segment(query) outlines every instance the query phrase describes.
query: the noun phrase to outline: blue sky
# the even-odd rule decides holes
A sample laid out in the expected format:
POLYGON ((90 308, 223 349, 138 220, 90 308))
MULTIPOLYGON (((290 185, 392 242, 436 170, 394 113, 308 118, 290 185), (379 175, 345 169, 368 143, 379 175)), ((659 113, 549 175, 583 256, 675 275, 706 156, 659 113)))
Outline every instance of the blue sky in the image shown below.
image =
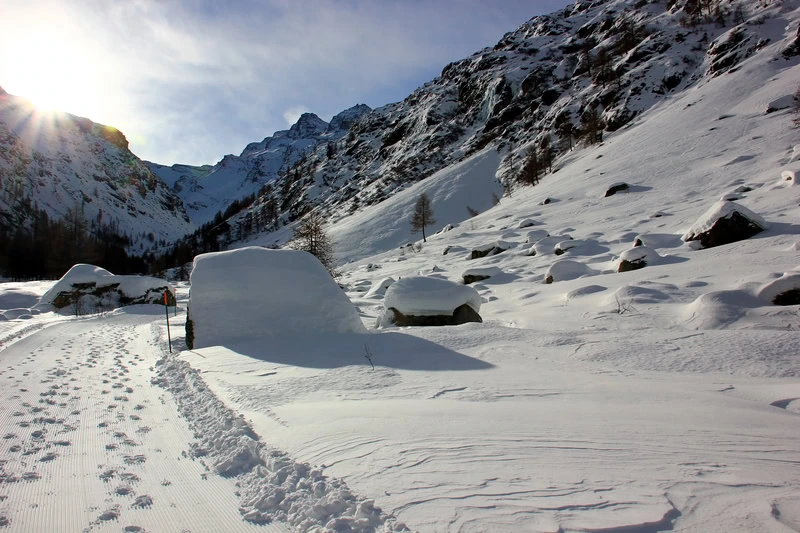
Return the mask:
POLYGON ((563 0, 435 0, 424 1, 332 0, 168 0, 82 0, 60 1, 3 0, 3 15, 0 19, 0 85, 10 92, 117 127, 126 134, 136 155, 161 163, 211 164, 227 153, 239 154, 246 144, 286 128, 305 109, 327 120, 334 114, 359 102, 375 107, 404 99, 411 91, 438 75, 446 64, 493 44, 533 16, 558 10, 568 3, 563 0))

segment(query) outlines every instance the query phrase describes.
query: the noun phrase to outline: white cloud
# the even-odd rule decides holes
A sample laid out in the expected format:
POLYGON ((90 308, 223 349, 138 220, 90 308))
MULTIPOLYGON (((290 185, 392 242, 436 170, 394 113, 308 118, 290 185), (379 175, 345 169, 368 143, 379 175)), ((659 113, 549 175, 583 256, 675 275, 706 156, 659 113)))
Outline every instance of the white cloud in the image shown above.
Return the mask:
POLYGON ((546 0, 548 6, 523 0, 508 0, 498 3, 475 0, 444 0, 432 2, 350 2, 267 0, 157 2, 146 0, 112 2, 104 0, 38 1, 33 8, 27 0, 4 0, 4 15, 0 20, 0 51, 12 45, 15 31, 32 31, 34 24, 57 27, 81 47, 96 76, 85 82, 104 97, 89 118, 116 126, 128 136, 136 155, 163 163, 212 163, 228 152, 238 153, 247 144, 295 122, 300 113, 310 110, 325 118, 359 102, 376 107, 405 97, 410 91, 437 75, 445 64, 491 45, 532 15, 565 5, 567 0, 546 0))
POLYGON ((302 114, 310 111, 307 107, 300 105, 301 106, 296 106, 286 109, 283 114, 283 118, 288 126, 295 124, 302 114))

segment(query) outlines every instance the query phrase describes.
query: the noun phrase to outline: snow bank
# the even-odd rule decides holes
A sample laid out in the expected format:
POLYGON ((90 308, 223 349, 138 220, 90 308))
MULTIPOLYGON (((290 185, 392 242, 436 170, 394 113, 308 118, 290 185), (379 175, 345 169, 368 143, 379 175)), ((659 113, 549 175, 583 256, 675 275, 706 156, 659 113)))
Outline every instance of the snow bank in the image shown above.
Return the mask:
POLYGON ((545 275, 545 283, 552 283, 556 281, 563 281, 570 280, 593 274, 593 270, 585 264, 576 261, 563 259, 557 262, 549 267, 545 275))
POLYGON ((40 298, 38 306, 53 306, 57 308, 63 308, 73 303, 72 294, 77 291, 84 295, 79 299, 84 306, 95 306, 100 305, 113 308, 122 305, 145 303, 162 303, 164 290, 174 294, 174 290, 166 280, 152 277, 115 275, 100 267, 87 264, 76 264, 40 298))
POLYGON ((189 310, 194 330, 194 348, 221 345, 245 338, 259 338, 282 335, 303 335, 324 333, 367 332, 354 307, 321 263, 312 255, 306 252, 290 250, 273 250, 257 247, 200 255, 195 258, 191 279, 189 310))
POLYGON ((454 313, 455 309, 465 304, 469 305, 476 313, 480 310, 481 298, 475 289, 443 279, 428 277, 410 277, 401 279, 390 286, 385 295, 384 306, 387 310, 393 308, 406 315, 424 316, 448 315, 454 313))
POLYGON ((736 213, 747 219, 762 229, 767 229, 769 224, 760 216, 743 206, 732 201, 718 201, 707 211, 686 231, 682 237, 684 241, 694 240, 697 236, 710 230, 718 220, 731 217, 736 213))
POLYGON ((259 438, 244 418, 233 412, 213 394, 197 371, 180 359, 171 357, 160 360, 157 365, 157 374, 151 382, 173 393, 180 412, 195 429, 196 441, 191 444, 193 456, 204 456, 220 476, 236 476, 241 501, 240 512, 244 520, 257 524, 267 524, 275 521, 288 523, 301 532, 321 532, 347 531, 367 533, 409 531, 405 525, 375 506, 373 500, 357 497, 342 480, 325 476, 321 469, 292 460, 286 453, 267 447, 259 438))

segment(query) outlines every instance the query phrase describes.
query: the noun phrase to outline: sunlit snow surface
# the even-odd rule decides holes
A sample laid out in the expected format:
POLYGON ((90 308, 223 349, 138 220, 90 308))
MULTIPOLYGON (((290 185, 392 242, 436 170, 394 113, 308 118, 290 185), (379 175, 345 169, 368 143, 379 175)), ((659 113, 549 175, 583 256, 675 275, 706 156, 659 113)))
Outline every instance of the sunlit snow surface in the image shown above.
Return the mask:
MULTIPOLYGON (((786 173, 798 171, 794 146, 800 143, 789 109, 766 114, 767 105, 794 93, 800 80, 797 61, 769 61, 781 50, 771 44, 739 69, 668 99, 599 146, 578 150, 556 161, 558 172, 466 220, 466 202, 491 197, 499 157, 481 151, 457 166, 332 227, 342 261, 340 282, 368 328, 383 311, 388 281, 423 275, 458 281, 466 270, 496 267, 491 278, 471 284, 481 295, 484 323, 434 328, 392 328, 345 334, 315 332, 311 318, 304 337, 243 337, 227 345, 182 352, 155 365, 166 349, 163 315, 131 310, 104 317, 74 319, 46 314, 0 322, 0 415, 7 438, 0 440, 0 469, 21 479, 0 485, 0 513, 12 531, 50 529, 109 531, 131 526, 152 530, 246 530, 256 521, 305 530, 400 530, 399 521, 418 531, 778 532, 800 530, 800 317, 797 306, 772 306, 775 293, 796 287, 800 241, 800 190, 786 173), (706 250, 691 250, 679 238, 723 196, 732 193, 770 227, 749 240, 706 250), (398 246, 420 240, 407 223, 415 197, 428 190, 438 222, 420 249, 398 246), (614 268, 637 237, 660 256, 656 265, 618 274, 614 268), (585 265, 582 277, 544 284, 548 268, 564 259, 585 265), (117 493, 122 478, 99 479, 107 471, 137 474, 133 497, 117 493), (499 242, 511 245, 500 254, 469 260, 470 252, 499 242), (529 243, 527 218, 554 237, 529 243), (461 180, 463 196, 447 196, 447 175, 461 180), (603 198, 610 183, 630 183, 630 192, 603 198), (136 496, 151 496, 151 506, 133 506, 136 496), (115 430, 139 444, 127 449, 115 430), (144 424, 154 430, 151 437, 135 433, 144 424), (459 226, 434 236, 448 222, 459 226)), ((0 301, 28 307, 28 295, 46 286, 5 285, 0 301)), ((310 303, 316 295, 291 283, 297 302, 310 303)), ((183 312, 173 320, 171 333, 181 348, 183 312)), ((255 283, 247 277, 238 289, 244 295, 255 283)))

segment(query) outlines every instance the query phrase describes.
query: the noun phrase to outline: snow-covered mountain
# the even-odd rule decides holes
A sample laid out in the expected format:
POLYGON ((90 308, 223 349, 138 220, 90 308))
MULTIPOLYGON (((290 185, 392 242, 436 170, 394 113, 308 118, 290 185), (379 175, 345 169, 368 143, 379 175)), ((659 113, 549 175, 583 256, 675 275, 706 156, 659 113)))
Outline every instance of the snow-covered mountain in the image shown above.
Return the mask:
MULTIPOLYGON (((291 222, 316 207, 336 221, 390 198, 400 190, 488 149, 499 155, 499 165, 488 180, 499 179, 507 189, 515 189, 524 158, 531 147, 541 147, 544 140, 557 158, 554 170, 565 166, 575 146, 583 147, 592 118, 602 122, 599 129, 607 137, 638 128, 647 111, 739 70, 746 59, 761 55, 789 65, 798 52, 797 33, 789 27, 794 3, 730 2, 598 0, 576 2, 559 12, 534 18, 506 35, 495 45, 444 67, 441 75, 413 92, 405 100, 373 110, 356 121, 348 134, 335 143, 333 149, 319 146, 293 171, 285 174, 249 211, 232 221, 249 227, 250 218, 260 219, 264 210, 279 204, 283 223, 291 222)), ((491 205, 491 198, 476 197, 471 207, 480 211, 491 205)), ((458 216, 445 222, 458 222, 470 216, 463 207, 458 216)), ((285 236, 284 232, 262 240, 281 243, 285 236)), ((720 101, 720 115, 726 105, 720 101)))
POLYGON ((343 137, 358 118, 371 110, 367 105, 359 104, 337 114, 328 123, 312 113, 304 113, 289 130, 278 131, 261 141, 248 144, 239 156, 227 155, 215 165, 195 166, 177 164, 168 166, 148 162, 149 167, 167 183, 183 200, 192 221, 199 225, 211 220, 217 212, 223 211, 233 202, 258 192, 264 185, 273 181, 300 161, 306 153, 318 146, 336 142, 343 137))
POLYGON ((65 113, 39 111, 26 99, 8 94, 0 89, 0 223, 6 230, 28 226, 33 209, 43 210, 53 219, 61 218, 70 208, 81 207, 87 219, 107 224, 111 223, 134 240, 138 237, 152 233, 155 239, 170 241, 192 230, 192 226, 184 210, 182 201, 128 149, 128 141, 119 130, 65 113))

